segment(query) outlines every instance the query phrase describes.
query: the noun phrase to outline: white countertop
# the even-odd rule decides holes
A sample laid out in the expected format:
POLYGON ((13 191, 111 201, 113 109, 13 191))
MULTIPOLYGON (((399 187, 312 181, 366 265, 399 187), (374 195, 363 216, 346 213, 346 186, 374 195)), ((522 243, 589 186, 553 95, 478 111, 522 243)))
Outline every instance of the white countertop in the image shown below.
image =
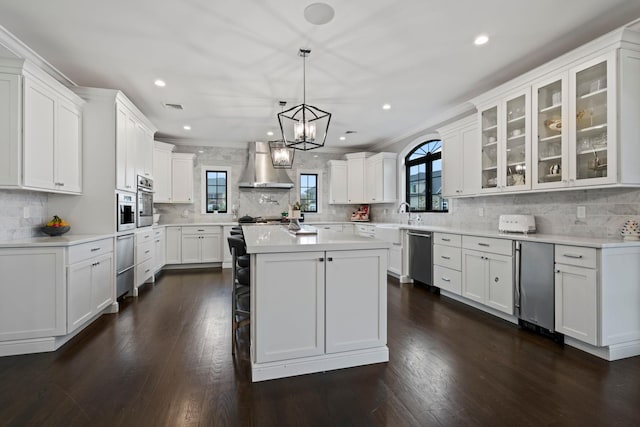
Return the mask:
MULTIPOLYGON (((308 251, 347 250, 378 249, 390 248, 391 244, 381 240, 364 237, 349 233, 344 233, 321 229, 316 229, 317 234, 301 235, 294 235, 288 231, 287 227, 282 225, 264 225, 259 227, 253 226, 246 226, 242 228, 247 246, 247 252, 251 254, 264 253, 278 253, 308 251)), ((306 225, 302 228, 312 228, 312 226, 306 225)))
POLYGON ((107 238, 113 238, 114 234, 88 235, 66 235, 52 237, 46 236, 0 242, 0 248, 18 248, 41 247, 66 247, 99 240, 107 238))

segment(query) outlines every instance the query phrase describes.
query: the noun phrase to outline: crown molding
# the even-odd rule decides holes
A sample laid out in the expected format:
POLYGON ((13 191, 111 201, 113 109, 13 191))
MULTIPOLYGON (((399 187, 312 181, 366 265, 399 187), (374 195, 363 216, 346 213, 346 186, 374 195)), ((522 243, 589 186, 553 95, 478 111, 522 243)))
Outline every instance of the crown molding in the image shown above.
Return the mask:
POLYGON ((11 33, 7 29, 0 25, 0 44, 3 46, 13 54, 19 58, 26 59, 36 65, 62 84, 66 86, 77 86, 77 84, 24 43, 11 33))

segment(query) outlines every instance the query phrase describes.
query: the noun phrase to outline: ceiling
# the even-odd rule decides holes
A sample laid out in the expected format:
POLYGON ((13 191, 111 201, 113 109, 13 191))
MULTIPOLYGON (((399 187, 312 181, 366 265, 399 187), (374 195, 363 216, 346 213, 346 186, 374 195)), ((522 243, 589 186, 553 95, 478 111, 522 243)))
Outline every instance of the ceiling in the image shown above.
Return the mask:
POLYGON ((156 137, 178 143, 203 146, 243 144, 249 141, 274 139, 278 134, 276 115, 280 110, 278 100, 286 100, 289 107, 302 103, 302 59, 297 55, 301 46, 312 50, 307 62, 307 103, 333 113, 326 147, 358 148, 392 142, 425 128, 436 117, 479 94, 596 37, 640 17, 640 0, 457 0, 326 0, 335 10, 334 20, 320 27, 304 20, 304 8, 315 0, 184 0, 180 1, 136 0, 87 1, 83 0, 0 0, 0 24, 78 85, 121 89, 159 129, 156 137), (489 44, 475 47, 472 40, 482 32, 490 36, 489 44), (164 108, 162 102, 183 104, 182 112, 164 108), (155 87, 154 79, 166 80, 166 88, 155 87), (355 131, 344 142, 338 139, 348 131, 355 131), (383 103, 391 104, 391 110, 382 110, 383 103), (192 131, 182 129, 188 123, 192 131))

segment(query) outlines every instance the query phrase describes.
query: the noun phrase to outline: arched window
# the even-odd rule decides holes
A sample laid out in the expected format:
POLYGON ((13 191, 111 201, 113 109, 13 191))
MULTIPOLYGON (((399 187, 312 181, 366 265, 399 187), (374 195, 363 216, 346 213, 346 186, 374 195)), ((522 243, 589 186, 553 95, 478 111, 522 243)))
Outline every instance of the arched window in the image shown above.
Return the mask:
POLYGON ((441 156, 442 140, 429 140, 419 145, 414 149, 405 157, 406 177, 406 201, 411 207, 411 212, 448 212, 448 207, 447 200, 442 198, 442 163, 441 156))

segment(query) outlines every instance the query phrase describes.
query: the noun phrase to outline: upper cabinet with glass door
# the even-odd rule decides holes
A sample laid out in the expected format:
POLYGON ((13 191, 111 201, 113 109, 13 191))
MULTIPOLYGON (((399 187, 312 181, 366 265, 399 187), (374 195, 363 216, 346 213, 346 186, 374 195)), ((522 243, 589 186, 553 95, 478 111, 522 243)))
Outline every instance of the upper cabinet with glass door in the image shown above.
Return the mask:
POLYGON ((572 168, 570 171, 569 184, 578 186, 614 183, 616 179, 615 172, 616 148, 616 101, 615 76, 615 58, 614 54, 597 58, 570 70, 569 76, 572 89, 570 107, 570 160, 572 168))
POLYGON ((530 101, 529 97, 530 89, 526 88, 503 98, 498 103, 481 111, 480 116, 482 159, 481 166, 481 193, 493 192, 518 191, 531 188, 528 172, 530 161, 530 115, 529 111, 530 101))

